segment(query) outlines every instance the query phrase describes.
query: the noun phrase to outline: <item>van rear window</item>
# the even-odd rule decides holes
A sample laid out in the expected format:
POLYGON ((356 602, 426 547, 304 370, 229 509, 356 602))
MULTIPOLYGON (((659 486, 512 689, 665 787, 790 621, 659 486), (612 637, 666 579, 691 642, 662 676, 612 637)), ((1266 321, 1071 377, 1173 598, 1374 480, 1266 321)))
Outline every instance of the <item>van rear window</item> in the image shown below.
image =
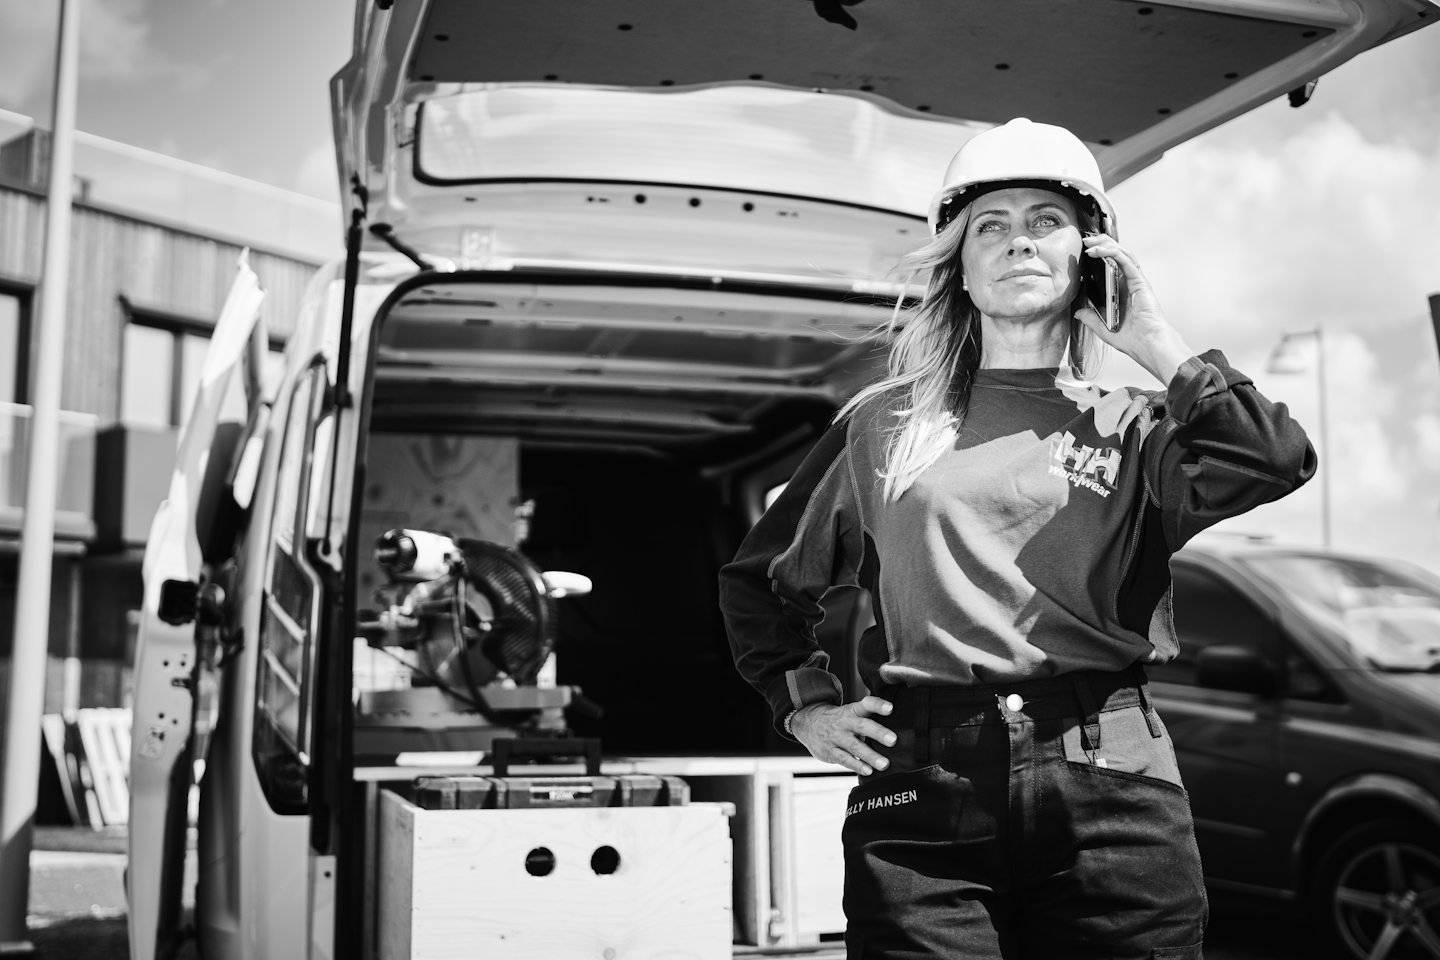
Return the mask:
POLYGON ((990 124, 901 116, 863 98, 761 87, 731 86, 663 93, 545 84, 507 84, 426 100, 418 122, 416 177, 424 182, 447 183, 504 180, 567 180, 688 185, 813 198, 925 216, 939 175, 959 147, 990 124))

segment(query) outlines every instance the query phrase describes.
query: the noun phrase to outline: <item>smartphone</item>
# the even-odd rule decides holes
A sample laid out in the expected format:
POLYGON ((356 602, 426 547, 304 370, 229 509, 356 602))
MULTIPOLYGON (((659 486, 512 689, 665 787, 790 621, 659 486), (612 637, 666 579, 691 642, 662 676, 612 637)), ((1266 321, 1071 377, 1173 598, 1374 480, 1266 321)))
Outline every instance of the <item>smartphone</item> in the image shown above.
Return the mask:
POLYGON ((1112 259, 1091 257, 1082 255, 1083 264, 1081 276, 1082 291, 1092 307, 1101 318, 1107 330, 1114 332, 1120 325, 1120 296, 1117 267, 1112 259))

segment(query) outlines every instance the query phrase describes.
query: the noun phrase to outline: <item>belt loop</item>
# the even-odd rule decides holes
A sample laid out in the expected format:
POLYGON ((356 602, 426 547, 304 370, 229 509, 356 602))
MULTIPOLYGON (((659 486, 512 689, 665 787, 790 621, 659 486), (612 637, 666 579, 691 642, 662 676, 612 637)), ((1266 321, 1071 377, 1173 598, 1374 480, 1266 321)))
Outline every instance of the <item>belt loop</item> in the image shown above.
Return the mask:
POLYGON ((929 741, 930 725, 930 691, 928 687, 914 687, 914 756, 916 764, 927 765, 930 761, 930 745, 929 741))
POLYGON ((1077 698, 1083 715, 1084 736, 1089 752, 1096 753, 1100 750, 1100 725, 1099 710, 1088 677, 1076 673, 1072 678, 1077 698))
POLYGON ((1163 735, 1159 720, 1148 692, 1147 679, 1142 669, 1137 666, 1136 670, 1139 696, 1143 713, 1152 738, 1159 738, 1163 735))

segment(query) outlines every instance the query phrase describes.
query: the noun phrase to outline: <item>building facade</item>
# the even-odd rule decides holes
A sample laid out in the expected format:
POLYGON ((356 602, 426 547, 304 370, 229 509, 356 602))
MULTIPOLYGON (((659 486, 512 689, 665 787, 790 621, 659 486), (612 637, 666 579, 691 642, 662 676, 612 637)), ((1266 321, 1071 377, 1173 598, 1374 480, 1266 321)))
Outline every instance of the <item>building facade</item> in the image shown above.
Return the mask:
MULTIPOLYGON (((195 393, 204 353, 244 248, 266 292, 262 313, 276 366, 304 290, 328 250, 266 249, 264 229, 216 230, 214 213, 185 222, 145 214, 142 190, 129 203, 103 199, 104 162, 81 174, 73 213, 62 394, 62 456, 50 625, 46 712, 96 706, 126 706, 141 596, 140 564, 151 518, 166 494, 176 443, 195 393)), ((0 146, 0 682, 0 698, 7 692, 26 467, 25 463, 46 220, 44 134, 33 129, 0 146)), ((213 196, 221 186, 244 201, 245 182, 150 154, 161 183, 183 173, 213 196)), ((290 206, 323 228, 324 204, 298 195, 290 206)), ((285 203, 284 193, 255 183, 254 194, 272 205, 285 203)), ((123 147, 131 178, 144 152, 123 147)), ((338 208, 333 237, 340 241, 338 208)))

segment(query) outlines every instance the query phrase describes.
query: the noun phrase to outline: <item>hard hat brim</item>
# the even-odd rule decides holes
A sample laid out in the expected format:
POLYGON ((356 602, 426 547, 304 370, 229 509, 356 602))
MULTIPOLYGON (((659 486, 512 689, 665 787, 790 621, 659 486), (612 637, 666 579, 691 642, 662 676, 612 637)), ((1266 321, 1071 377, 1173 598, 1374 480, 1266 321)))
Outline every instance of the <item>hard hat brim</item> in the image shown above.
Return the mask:
POLYGON ((937 234, 943 208, 958 202, 960 207, 986 193, 1015 186, 1034 186, 1044 188, 1051 185, 1093 201, 1099 209, 1103 219, 1101 230, 1112 237, 1117 237, 1116 219, 1113 207, 1103 189, 1079 179, 1071 177, 1062 179, 1046 175, 1019 175, 1011 177, 994 178, 966 183, 950 184, 940 190, 932 200, 927 220, 932 234, 937 234))

